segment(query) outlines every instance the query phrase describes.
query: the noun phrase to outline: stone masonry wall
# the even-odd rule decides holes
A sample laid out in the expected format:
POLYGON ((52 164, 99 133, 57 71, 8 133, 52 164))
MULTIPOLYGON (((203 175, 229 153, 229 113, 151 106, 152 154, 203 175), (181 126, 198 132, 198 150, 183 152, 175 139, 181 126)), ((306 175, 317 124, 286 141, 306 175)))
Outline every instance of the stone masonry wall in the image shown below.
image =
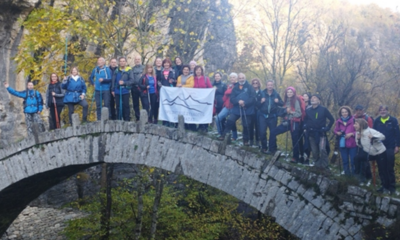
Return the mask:
POLYGON ((249 204, 262 212, 275 218, 276 222, 295 235, 303 239, 361 239, 362 228, 375 220, 388 226, 399 217, 400 200, 395 198, 375 196, 363 188, 347 185, 286 163, 272 161, 240 148, 191 132, 184 132, 182 125, 178 130, 151 124, 115 121, 101 121, 40 134, 35 138, 28 139, 0 151, 0 190, 30 176, 66 166, 92 164, 98 162, 142 164, 163 169, 181 174, 219 189, 249 204), (57 156, 70 156, 66 158, 57 156))

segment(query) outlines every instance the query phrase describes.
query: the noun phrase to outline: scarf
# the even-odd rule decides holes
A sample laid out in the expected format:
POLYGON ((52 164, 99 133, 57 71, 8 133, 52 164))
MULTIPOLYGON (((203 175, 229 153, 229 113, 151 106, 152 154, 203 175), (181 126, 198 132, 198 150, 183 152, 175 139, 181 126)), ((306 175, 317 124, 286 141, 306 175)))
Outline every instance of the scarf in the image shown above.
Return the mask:
POLYGON ((191 76, 193 75, 190 74, 186 76, 185 75, 181 75, 181 84, 184 85, 186 84, 187 79, 191 76))

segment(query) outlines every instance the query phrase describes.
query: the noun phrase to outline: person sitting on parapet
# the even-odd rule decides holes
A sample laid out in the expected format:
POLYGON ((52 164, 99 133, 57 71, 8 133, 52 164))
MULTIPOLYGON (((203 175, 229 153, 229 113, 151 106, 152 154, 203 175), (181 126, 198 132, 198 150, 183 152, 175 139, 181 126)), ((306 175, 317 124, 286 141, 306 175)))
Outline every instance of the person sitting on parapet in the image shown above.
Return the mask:
POLYGON ((230 132, 238 119, 241 118, 243 129, 243 142, 244 146, 249 146, 249 127, 251 124, 252 116, 255 112, 256 94, 252 86, 246 81, 246 76, 242 73, 238 73, 238 82, 234 86, 230 97, 230 101, 233 105, 230 116, 229 116, 223 133, 219 139, 223 140, 226 134, 230 132))
POLYGON ((4 85, 9 93, 17 97, 24 99, 23 103, 26 123, 28 135, 29 136, 33 135, 33 124, 36 123, 39 125, 39 132, 45 132, 44 124, 40 116, 43 109, 43 99, 39 91, 34 90, 34 86, 32 82, 27 82, 27 89, 23 91, 17 91, 10 87, 6 81, 4 85))

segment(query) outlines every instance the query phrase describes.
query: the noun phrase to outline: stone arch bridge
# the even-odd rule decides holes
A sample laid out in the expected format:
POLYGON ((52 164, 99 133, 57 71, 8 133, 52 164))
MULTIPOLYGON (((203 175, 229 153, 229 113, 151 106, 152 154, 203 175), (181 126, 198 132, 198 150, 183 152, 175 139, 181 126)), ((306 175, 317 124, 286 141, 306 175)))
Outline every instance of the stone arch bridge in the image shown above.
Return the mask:
MULTIPOLYGON (((362 228, 375 220, 389 227, 400 215, 400 199, 375 196, 366 190, 355 186, 348 186, 330 179, 280 161, 269 160, 238 147, 227 144, 196 133, 184 131, 182 118, 178 129, 174 129, 152 124, 104 120, 81 125, 76 115, 74 115, 74 126, 49 132, 41 133, 0 150, 0 237, 12 222, 25 207, 47 189, 79 171, 104 162, 141 164, 178 173, 221 190, 254 207, 263 213, 275 218, 276 222, 296 236, 303 239, 361 239, 362 228)), ((108 111, 103 108, 103 119, 107 119, 108 111)))

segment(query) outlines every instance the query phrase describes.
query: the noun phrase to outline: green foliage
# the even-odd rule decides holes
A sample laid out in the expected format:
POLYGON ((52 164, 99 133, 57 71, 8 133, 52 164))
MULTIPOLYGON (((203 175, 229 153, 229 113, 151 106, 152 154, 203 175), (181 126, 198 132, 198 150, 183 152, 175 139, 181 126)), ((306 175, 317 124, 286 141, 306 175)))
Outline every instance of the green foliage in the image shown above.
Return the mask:
MULTIPOLYGON (((255 220, 245 217, 237 212, 238 202, 235 198, 203 184, 182 177, 179 181, 165 187, 162 196, 156 235, 156 239, 272 239, 277 239, 288 234, 278 225, 267 218, 255 220), (178 190, 176 185, 182 190, 178 190)), ((135 182, 126 180, 112 190, 113 201, 112 206, 112 213, 110 225, 110 239, 130 239, 134 231, 137 214, 137 194, 135 182)), ((101 206, 100 199, 106 196, 98 195, 91 200, 89 204, 80 207, 77 202, 76 207, 87 213, 86 217, 69 221, 64 233, 68 239, 96 239, 105 234, 100 231, 101 206)), ((150 232, 152 209, 155 193, 152 184, 143 196, 144 212, 141 239, 147 239, 150 232)), ((148 172, 152 174, 152 168, 148 172)))

